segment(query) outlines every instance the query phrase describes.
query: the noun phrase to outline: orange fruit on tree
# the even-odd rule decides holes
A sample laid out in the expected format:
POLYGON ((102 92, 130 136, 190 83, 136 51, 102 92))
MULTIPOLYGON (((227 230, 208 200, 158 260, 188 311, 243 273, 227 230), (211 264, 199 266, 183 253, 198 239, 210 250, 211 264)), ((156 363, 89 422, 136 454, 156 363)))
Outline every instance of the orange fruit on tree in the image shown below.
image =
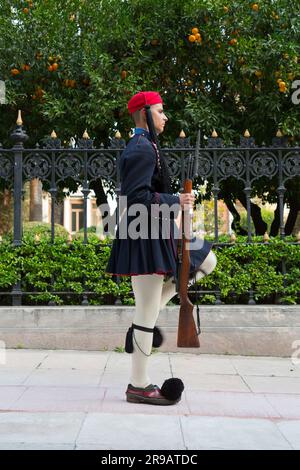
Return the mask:
POLYGON ((192 43, 196 41, 196 39, 195 35, 189 35, 188 39, 190 43, 191 41, 192 43))
POLYGON ((29 12, 29 9, 27 8, 23 8, 23 12, 26 14, 30 13, 29 12))
POLYGON ((53 66, 51 65, 48 66, 48 71, 52 72, 53 70, 53 66))
POLYGON ((126 70, 122 70, 121 73, 121 79, 124 80, 127 78, 127 71, 126 70))
POLYGON ((259 5, 256 3, 255 2, 252 6, 252 10, 257 12, 259 9, 259 5))
POLYGON ((230 40, 229 43, 231 45, 236 45, 237 44, 237 40, 238 39, 234 38, 230 40))
POLYGON ((14 76, 18 75, 19 73, 20 75, 20 71, 16 68, 12 68, 14 69, 11 69, 11 74, 14 76))
POLYGON ((45 91, 40 87, 39 87, 35 90, 35 94, 37 98, 38 97, 41 98, 45 93, 45 91))
POLYGON ((199 33, 199 29, 195 27, 192 29, 192 34, 195 35, 199 33))
POLYGON ((224 13, 228 13, 229 9, 227 6, 224 6, 223 9, 224 13))
POLYGON ((262 73, 260 70, 256 70, 258 71, 255 71, 255 74, 257 78, 261 78, 263 74, 262 73))
POLYGON ((55 61, 52 65, 52 71, 56 71, 58 69, 58 65, 55 61))
POLYGON ((195 36, 196 41, 202 41, 202 38, 200 33, 196 33, 195 36))
POLYGON ((283 81, 282 80, 279 84, 280 89, 281 88, 285 88, 284 87, 286 88, 286 83, 283 81))

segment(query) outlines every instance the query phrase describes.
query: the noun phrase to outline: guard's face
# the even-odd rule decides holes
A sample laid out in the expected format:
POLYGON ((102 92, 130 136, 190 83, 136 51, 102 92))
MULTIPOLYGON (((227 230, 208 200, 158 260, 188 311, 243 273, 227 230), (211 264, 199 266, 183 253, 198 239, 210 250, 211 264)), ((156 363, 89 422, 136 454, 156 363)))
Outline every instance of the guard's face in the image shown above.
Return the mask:
POLYGON ((151 110, 154 126, 156 130, 157 134, 163 133, 165 125, 168 120, 168 119, 163 110, 163 105, 160 103, 151 106, 151 110))

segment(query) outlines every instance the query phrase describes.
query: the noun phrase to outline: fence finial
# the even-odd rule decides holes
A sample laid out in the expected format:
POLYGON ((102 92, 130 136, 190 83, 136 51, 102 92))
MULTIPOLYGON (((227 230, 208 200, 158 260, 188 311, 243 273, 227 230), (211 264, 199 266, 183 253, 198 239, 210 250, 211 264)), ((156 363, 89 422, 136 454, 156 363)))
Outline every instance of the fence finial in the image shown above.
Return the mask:
POLYGON ((276 137, 280 138, 284 136, 283 135, 280 129, 279 128, 276 134, 276 137))
POLYGON ((120 132, 118 131, 120 130, 116 131, 115 136, 116 139, 121 139, 121 137, 122 137, 120 132))
POLYGON ((268 243, 270 240, 270 238, 267 232, 266 231, 263 237, 264 243, 268 243))
POLYGON ((233 231, 230 237, 230 239, 231 243, 235 243, 237 238, 236 237, 235 233, 233 231))
POLYGON ((23 123, 21 114, 21 110, 18 110, 18 115, 16 123, 18 126, 22 126, 23 123))
POLYGON ((185 138, 186 136, 185 132, 182 130, 181 131, 179 135, 180 138, 185 138))
POLYGON ((215 129, 214 129, 211 136, 214 138, 217 138, 218 136, 218 135, 215 129))
POLYGON ((299 244, 300 242, 300 230, 296 235, 296 239, 299 244))
POLYGON ((51 138, 54 139, 58 138, 57 137, 57 135, 55 131, 53 130, 51 134, 51 138))
POLYGON ((250 133, 248 129, 246 129, 244 133, 244 137, 246 138, 250 138, 250 133))
POLYGON ((84 138, 82 139, 89 139, 90 138, 88 134, 87 129, 85 129, 85 130, 82 137, 84 138))

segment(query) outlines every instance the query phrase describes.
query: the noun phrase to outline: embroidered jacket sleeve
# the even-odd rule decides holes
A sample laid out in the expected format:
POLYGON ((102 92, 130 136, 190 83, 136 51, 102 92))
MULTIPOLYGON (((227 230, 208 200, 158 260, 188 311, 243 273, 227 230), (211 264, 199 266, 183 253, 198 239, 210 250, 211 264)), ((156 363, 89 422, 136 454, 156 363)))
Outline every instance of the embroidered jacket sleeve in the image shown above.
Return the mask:
POLYGON ((160 205, 165 204, 169 206, 177 205, 178 207, 174 206, 174 215, 177 217, 180 201, 179 196, 163 193, 154 192, 151 186, 151 181, 156 165, 156 154, 150 143, 142 141, 142 142, 135 145, 132 149, 128 149, 128 151, 124 157, 121 167, 121 177, 122 181, 121 190, 121 194, 127 196, 127 200, 128 206, 138 203, 143 204, 148 208, 152 204, 156 204, 160 205))

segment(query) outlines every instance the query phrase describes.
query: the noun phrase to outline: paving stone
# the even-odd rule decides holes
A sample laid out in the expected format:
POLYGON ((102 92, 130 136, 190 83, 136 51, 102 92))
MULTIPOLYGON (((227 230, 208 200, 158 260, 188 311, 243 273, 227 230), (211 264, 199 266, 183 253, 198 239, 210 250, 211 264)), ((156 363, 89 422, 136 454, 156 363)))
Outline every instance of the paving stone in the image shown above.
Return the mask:
POLYGON ((300 450, 300 420, 295 420, 291 421, 282 421, 277 423, 277 426, 280 431, 287 440, 291 445, 294 450, 300 450))
POLYGON ((73 444, 78 434, 85 416, 85 413, 18 413, 11 412, 7 413, 0 413, 0 444, 16 443, 29 444, 33 443, 40 444, 73 444))
POLYGON ((243 378, 249 387, 252 392, 257 393, 273 393, 300 394, 300 378, 280 377, 269 377, 247 376, 243 376, 243 378))
POLYGON ((87 416, 76 442, 76 446, 88 445, 100 445, 106 449, 130 450, 149 449, 185 449, 180 427, 179 417, 175 416, 161 416, 137 414, 124 415, 91 413, 87 416))
POLYGON ((188 449, 195 450, 201 446, 203 448, 211 448, 212 446, 223 449, 242 450, 278 450, 291 449, 291 445, 286 440, 273 422, 265 420, 255 419, 222 418, 220 417, 203 417, 189 416, 180 418, 182 425, 185 442, 188 449))

